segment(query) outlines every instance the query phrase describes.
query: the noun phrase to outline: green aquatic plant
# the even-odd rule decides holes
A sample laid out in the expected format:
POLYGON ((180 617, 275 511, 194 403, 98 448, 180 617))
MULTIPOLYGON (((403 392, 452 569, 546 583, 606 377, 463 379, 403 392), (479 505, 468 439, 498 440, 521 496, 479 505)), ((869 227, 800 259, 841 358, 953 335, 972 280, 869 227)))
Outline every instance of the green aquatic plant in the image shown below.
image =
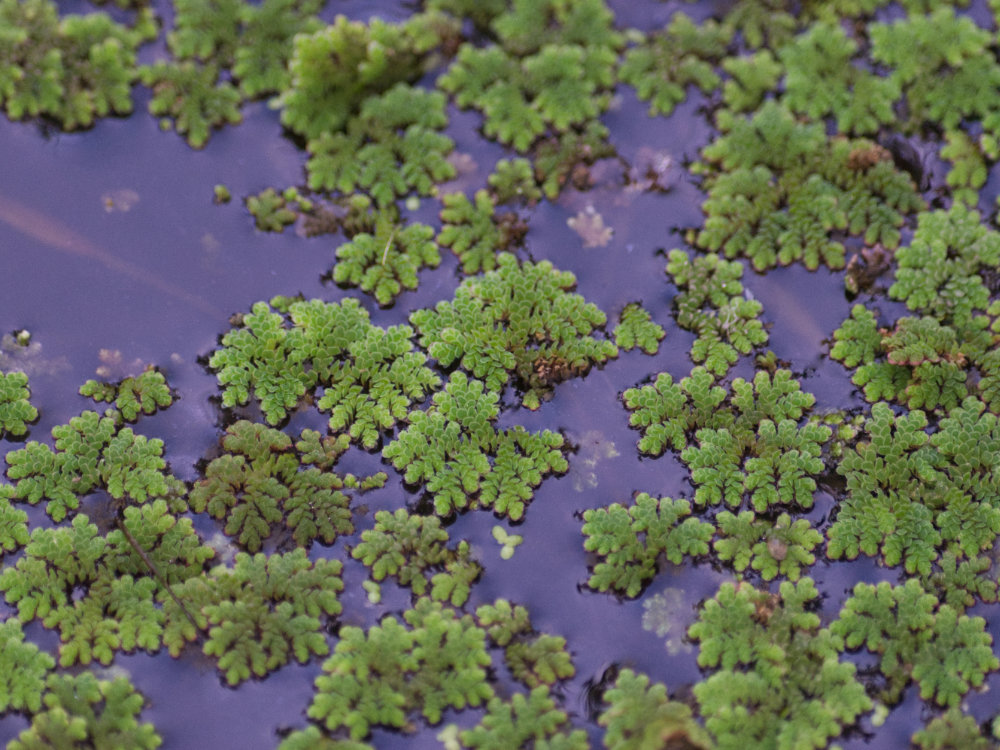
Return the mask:
POLYGON ((201 544, 188 518, 179 520, 169 513, 166 502, 159 500, 143 506, 126 508, 119 526, 103 537, 85 515, 77 515, 70 526, 34 529, 23 557, 0 573, 0 587, 8 603, 17 606, 19 620, 25 624, 39 618, 46 627, 57 629, 61 635, 60 662, 64 667, 95 660, 109 664, 116 651, 141 648, 154 653, 160 648, 167 614, 155 606, 155 598, 164 586, 172 586, 199 573, 206 561, 214 557, 214 550, 201 544))
POLYGON ((272 188, 268 188, 257 194, 247 197, 246 202, 247 209, 254 218, 255 225, 258 230, 280 233, 288 226, 294 223, 298 217, 299 213, 288 205, 295 198, 285 195, 288 191, 280 194, 272 188))
POLYGON ((904 585, 892 586, 887 581, 874 585, 859 582, 830 629, 844 640, 849 648, 865 647, 881 656, 880 668, 887 681, 883 700, 895 703, 912 678, 919 686, 922 699, 930 699, 942 706, 956 706, 971 687, 981 685, 986 674, 1000 667, 1000 662, 991 649, 992 639, 985 629, 984 618, 961 615, 948 604, 940 604, 935 596, 926 592, 918 580, 908 579, 904 585))
POLYGON ((938 569, 920 578, 924 589, 938 597, 940 601, 961 612, 974 605, 977 599, 989 603, 998 601, 998 583, 991 571, 994 562, 987 556, 972 557, 968 559, 961 559, 961 553, 945 550, 938 561, 938 569))
POLYGON ((483 605, 477 608, 476 617, 480 625, 485 629, 493 643, 504 648, 506 664, 512 676, 530 689, 543 685, 551 685, 559 680, 568 679, 576 674, 564 637, 535 633, 531 626, 529 614, 521 605, 511 605, 507 599, 498 599, 493 604, 483 605))
POLYGON ((6 484, 0 484, 0 555, 6 552, 12 552, 26 545, 29 540, 29 534, 27 524, 28 517, 26 512, 13 506, 10 501, 14 496, 14 487, 6 484))
POLYGON ((38 416, 38 411, 30 402, 30 392, 27 375, 22 372, 14 372, 6 373, 0 372, 0 438, 5 434, 16 437, 23 435, 27 432, 27 424, 36 420, 38 416))
POLYGON ((308 548, 316 539, 330 545, 340 536, 354 533, 349 497, 342 490, 382 485, 385 479, 384 473, 362 481, 351 475, 341 476, 329 470, 328 453, 318 453, 319 439, 316 433, 307 430, 300 442, 302 453, 293 450, 292 439, 284 433, 266 426, 242 420, 230 426, 221 440, 224 453, 211 461, 205 469, 205 478, 196 482, 189 495, 190 507, 196 512, 207 512, 215 518, 226 521, 225 533, 236 538, 240 545, 255 553, 271 535, 275 524, 282 523, 297 546, 308 548), (322 461, 321 466, 307 466, 304 454, 322 461))
POLYGON ((377 217, 374 233, 359 233, 336 250, 337 262, 332 271, 333 280, 342 286, 357 286, 374 296, 381 306, 387 306, 405 289, 416 289, 418 284, 417 274, 421 268, 436 268, 440 262, 440 253, 434 238, 434 230, 425 224, 413 223, 400 226, 388 213, 377 217))
POLYGON ((793 581, 799 580, 802 567, 808 567, 815 562, 814 548, 823 541, 823 537, 806 519, 799 519, 793 522, 788 513, 782 513, 773 523, 755 517, 752 511, 743 511, 738 516, 724 510, 716 518, 720 538, 714 542, 713 547, 720 560, 732 562, 734 569, 741 573, 750 567, 759 572, 764 580, 770 581, 780 574, 793 581))
POLYGON ((160 124, 165 129, 173 129, 185 136, 192 147, 200 149, 205 146, 213 129, 228 124, 237 124, 243 119, 240 110, 241 97, 235 86, 228 81, 220 79, 219 69, 211 65, 200 65, 191 61, 172 62, 160 61, 148 66, 142 66, 139 73, 142 83, 152 89, 153 95, 148 106, 151 114, 161 117, 160 124))
POLYGON ((558 748, 562 750, 587 750, 589 746, 585 731, 571 729, 566 712, 558 710, 547 685, 540 685, 527 694, 514 693, 507 702, 499 697, 492 697, 486 707, 486 713, 477 726, 459 732, 460 747, 479 750, 503 750, 516 747, 558 748))
POLYGON ((811 270, 822 262, 834 269, 844 267, 844 245, 831 235, 835 230, 863 236, 866 243, 897 247, 904 215, 922 209, 925 205, 909 175, 896 169, 887 151, 868 141, 827 138, 821 123, 801 124, 782 106, 769 100, 748 120, 723 110, 716 120, 722 134, 701 152, 703 160, 696 168, 703 176, 708 198, 702 206, 707 218, 702 230, 689 232, 689 240, 702 249, 725 252, 726 257, 747 256, 757 271, 801 260, 811 270))
POLYGON ((38 712, 41 707, 43 693, 47 676, 55 666, 55 661, 52 656, 38 648, 34 643, 25 641, 20 620, 13 618, 0 623, 0 703, 0 712, 6 713, 11 710, 38 712))
POLYGON ((180 484, 167 471, 162 441, 135 434, 129 427, 122 427, 120 418, 113 416, 102 417, 95 412, 87 411, 70 420, 68 424, 54 427, 51 432, 55 442, 55 451, 46 445, 31 440, 24 448, 7 453, 7 476, 17 482, 11 499, 24 500, 33 505, 44 499, 47 513, 58 523, 78 509, 80 498, 100 489, 105 490, 114 500, 133 503, 144 503, 148 500, 176 495, 180 484))
POLYGON ((370 578, 378 583, 390 576, 395 577, 400 585, 409 587, 418 598, 428 592, 433 600, 450 602, 454 606, 462 606, 468 598, 471 584, 481 575, 482 568, 471 556, 471 546, 464 540, 453 547, 447 547, 449 536, 437 516, 422 516, 410 514, 403 508, 392 513, 383 510, 376 513, 374 528, 362 532, 360 541, 351 551, 351 555, 371 569, 370 578))
POLYGON ((602 699, 603 708, 597 722, 606 728, 603 744, 609 750, 657 750, 675 745, 692 750, 712 750, 715 746, 709 734, 695 719, 690 706, 680 700, 671 700, 667 694, 666 686, 661 683, 650 683, 648 676, 624 668, 618 675, 613 686, 604 692, 602 699))
POLYGON ((583 516, 584 548, 599 557, 587 584, 592 588, 601 591, 613 590, 628 597, 635 597, 656 572, 657 561, 661 554, 674 565, 680 564, 684 556, 707 555, 714 530, 712 525, 692 517, 690 503, 683 499, 656 498, 641 492, 628 508, 616 502, 605 508, 585 510, 583 516))
POLYGON ((136 50, 141 43, 156 36, 155 22, 148 11, 141 11, 134 27, 130 28, 117 23, 104 13, 59 16, 57 5, 47 0, 4 0, 0 5, 0 26, 4 31, 0 47, 0 101, 11 120, 42 116, 53 118, 63 129, 70 130, 91 126, 97 118, 114 114, 123 115, 132 112, 132 85, 136 78, 136 50))
POLYGON ((294 50, 288 66, 291 78, 290 84, 275 101, 281 109, 281 122, 291 130, 310 140, 341 131, 369 98, 387 91, 398 83, 413 80, 419 77, 430 53, 455 37, 457 27, 453 20, 439 13, 415 14, 401 24, 388 23, 376 17, 366 24, 338 15, 333 23, 312 33, 299 34, 294 41, 294 50))
POLYGON ((436 241, 443 246, 450 247, 462 263, 463 272, 469 275, 485 271, 495 270, 497 266, 497 253, 509 250, 521 242, 527 228, 515 212, 496 212, 498 200, 489 190, 478 190, 471 202, 463 193, 450 193, 442 197, 443 207, 441 213, 442 227, 436 241))
POLYGON ((776 747, 822 748, 873 705, 855 674, 855 665, 838 661, 844 642, 834 629, 820 628, 820 617, 811 609, 819 594, 811 578, 803 578, 797 583, 783 582, 775 594, 744 584, 723 583, 715 596, 704 604, 697 622, 690 627, 688 636, 699 643, 698 665, 713 670, 711 676, 693 687, 705 724, 721 750, 776 747))
POLYGON ((900 82, 893 77, 884 77, 851 63, 860 47, 835 20, 815 24, 779 51, 779 56, 787 71, 782 102, 794 112, 805 114, 812 120, 820 120, 831 115, 836 119, 839 132, 869 135, 877 133, 880 127, 897 119, 892 106, 901 95, 900 82))
POLYGON ((688 86, 695 86, 708 95, 722 83, 715 68, 726 55, 733 32, 731 27, 710 20, 696 25, 685 13, 679 12, 672 17, 669 25, 661 31, 652 33, 635 46, 627 50, 619 70, 619 79, 635 88, 640 99, 650 102, 649 115, 669 115, 677 105, 686 99, 688 86))
POLYGON ((397 198, 412 193, 431 196, 436 190, 435 185, 456 176, 454 166, 446 159, 454 145, 452 140, 440 132, 449 122, 445 110, 446 98, 441 92, 424 90, 399 83, 381 95, 368 97, 361 105, 358 114, 350 119, 343 131, 323 132, 310 139, 308 146, 310 157, 307 166, 309 187, 315 190, 338 191, 345 195, 361 190, 370 194, 380 208, 389 209, 397 198))
POLYGON ((527 159, 518 157, 513 159, 502 159, 497 162, 494 172, 489 176, 487 181, 490 189, 498 204, 503 205, 520 202, 531 206, 543 196, 536 181, 533 166, 527 159))
POLYGON ((285 554, 253 555, 238 553, 232 566, 220 565, 206 574, 191 577, 173 588, 175 598, 159 595, 166 621, 162 640, 174 657, 203 632, 207 633, 202 649, 206 655, 215 657, 229 684, 234 686, 254 676, 261 677, 286 664, 294 657, 300 664, 329 652, 323 618, 339 615, 342 608, 337 595, 343 588, 340 561, 320 559, 312 563, 301 548, 285 554))
POLYGON ((173 394, 162 373, 154 369, 148 369, 137 376, 129 376, 116 383, 88 380, 79 390, 79 394, 91 397, 97 402, 114 403, 114 409, 106 411, 106 416, 116 417, 118 414, 125 422, 134 422, 140 414, 150 415, 161 409, 169 407, 173 401, 173 394))
POLYGON ((551 431, 532 433, 519 426, 501 430, 494 425, 499 413, 497 393, 486 389, 481 381, 467 378, 463 372, 454 372, 444 390, 435 394, 430 410, 411 412, 409 427, 384 449, 382 455, 404 474, 406 483, 422 485, 433 501, 435 512, 442 517, 469 507, 486 507, 515 521, 520 519, 537 486, 548 473, 564 473, 569 466, 561 451, 565 440, 551 431))
POLYGON ((42 750, 59 747, 114 747, 153 750, 162 744, 162 739, 151 723, 139 723, 137 719, 145 701, 126 677, 118 677, 110 681, 97 679, 92 672, 84 672, 76 675, 50 674, 46 681, 46 691, 43 696, 45 709, 34 714, 31 725, 6 746, 11 750, 42 750))
POLYGON ((659 349, 660 342, 666 335, 665 330, 658 324, 653 321, 649 312, 642 307, 639 302, 626 304, 619 317, 619 322, 613 332, 615 343, 618 348, 623 351, 629 351, 637 347, 641 348, 646 354, 656 354, 659 349))
POLYGON ((591 367, 617 355, 617 347, 609 341, 592 338, 591 331, 607 322, 605 314, 578 294, 570 292, 576 281, 572 273, 558 271, 548 261, 520 264, 513 255, 505 253, 497 257, 498 268, 480 277, 468 279, 458 288, 452 302, 442 301, 434 308, 415 311, 409 318, 419 333, 419 344, 445 368, 457 364, 477 378, 483 379, 490 390, 499 391, 514 374, 516 383, 524 392, 523 405, 535 410, 556 382, 586 372, 591 367))
POLYGON ((951 707, 943 714, 929 721, 925 727, 914 734, 911 739, 912 745, 920 750, 993 750, 997 744, 983 735, 975 719, 956 707, 951 707))
POLYGON ((768 93, 776 90, 784 71, 782 64, 778 62, 770 51, 765 49, 748 56, 728 57, 722 61, 722 67, 730 76, 723 84, 723 101, 728 108, 735 112, 750 112, 758 108, 768 93))
POLYGON ((973 141, 961 128, 945 132, 945 144, 940 151, 941 158, 950 161, 952 166, 945 178, 955 200, 973 208, 978 204, 980 188, 985 184, 988 176, 988 167, 982 146, 973 141))
POLYGON ((585 190, 591 187, 589 166, 601 159, 617 157, 617 153, 613 145, 608 141, 609 131, 600 121, 592 120, 579 133, 575 130, 549 136, 538 142, 533 151, 536 178, 546 199, 553 200, 557 198, 565 185, 570 182, 578 189, 585 190))
POLYGON ((493 538, 501 547, 500 559, 508 560, 512 558, 516 549, 523 541, 523 535, 509 534, 501 525, 494 525, 491 531, 493 538))
POLYGON ((457 613, 427 599, 422 599, 403 615, 408 627, 390 615, 366 631, 352 625, 341 628, 339 641, 332 656, 323 664, 323 673, 316 680, 316 695, 308 711, 309 717, 321 723, 332 732, 344 727, 356 741, 367 737, 373 726, 404 728, 409 713, 419 710, 431 725, 438 723, 445 709, 481 705, 495 695, 486 678, 486 668, 491 662, 485 647, 485 632, 476 626, 471 616, 457 613))
POLYGON ((692 261, 684 251, 675 249, 669 252, 667 270, 678 290, 673 302, 678 326, 698 335, 691 349, 691 359, 698 364, 703 363, 708 371, 719 377, 724 376, 741 354, 747 355, 756 347, 767 345, 768 335, 760 319, 763 306, 745 292, 741 280, 744 266, 736 261, 726 261, 714 253, 696 256, 692 261))
POLYGON ((691 469, 696 505, 726 503, 733 508, 739 506, 748 492, 755 511, 762 512, 774 504, 797 504, 805 509, 811 507, 816 475, 823 471, 822 448, 832 434, 829 427, 812 421, 800 426, 797 421, 816 402, 813 395, 802 390, 789 371, 758 372, 751 384, 740 377, 733 381, 730 408, 720 408, 727 394, 704 368, 697 368, 677 385, 667 373, 661 373, 653 385, 630 389, 623 394, 626 407, 633 412, 629 423, 644 430, 638 446, 641 452, 660 456, 668 446, 680 452, 682 461, 691 469), (692 431, 698 444, 688 442, 692 431))

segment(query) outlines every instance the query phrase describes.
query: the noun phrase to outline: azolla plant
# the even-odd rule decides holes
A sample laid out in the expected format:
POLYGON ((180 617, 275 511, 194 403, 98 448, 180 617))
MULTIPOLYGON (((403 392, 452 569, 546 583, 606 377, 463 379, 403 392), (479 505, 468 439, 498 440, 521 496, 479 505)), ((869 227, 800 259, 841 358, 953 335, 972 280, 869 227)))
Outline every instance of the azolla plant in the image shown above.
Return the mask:
POLYGON ((221 183, 215 197, 265 232, 334 236, 317 274, 330 282, 328 299, 248 299, 202 360, 218 385, 219 424, 194 467, 171 466, 156 420, 184 394, 157 367, 83 384, 78 394, 102 405, 34 435, 50 405, 36 396, 28 333, 0 341, 0 432, 7 465, 0 491, 0 711, 22 723, 8 747, 156 747, 166 740, 142 714, 146 701, 121 668, 123 654, 201 655, 229 687, 266 679, 292 661, 311 665, 314 691, 294 722, 269 738, 280 748, 361 748, 432 731, 444 748, 818 748, 883 742, 878 728, 903 700, 927 723, 907 729, 917 748, 996 747, 1000 716, 974 694, 995 682, 1000 516, 1000 244, 989 179, 1000 154, 1000 67, 995 46, 1000 4, 932 0, 742 0, 690 14, 658 7, 659 28, 626 29, 603 0, 428 0, 404 18, 347 18, 318 0, 117 1, 115 10, 62 15, 50 0, 0 0, 0 102, 7 116, 73 131, 132 111, 138 85, 160 125, 209 150, 215 130, 240 123, 251 100, 265 100, 301 154, 301 184, 261 186, 232 204, 221 183), (625 624, 621 602, 643 599, 644 626, 666 637, 683 679, 664 685, 663 649, 636 664, 615 642, 601 674, 550 616, 500 574, 548 542, 574 565, 587 603, 625 624), (858 388, 857 404, 840 409, 813 394, 812 366, 786 359, 760 275, 794 263, 842 283, 854 309, 826 335, 827 374, 858 388), (678 184, 701 197, 702 220, 666 221, 659 243, 618 246, 593 202, 658 199, 678 184), (629 96, 667 131, 694 116, 705 136, 650 167, 620 143, 621 108, 629 96), (604 446, 599 459, 586 457, 567 426, 580 395, 604 380, 617 427, 634 430, 635 448, 581 431, 604 446), (601 290, 587 264, 615 253, 614 265, 662 268, 659 294, 601 290), (580 210, 601 230, 600 241, 548 248, 531 222, 580 210), (670 487, 634 486, 620 455, 682 477, 670 487), (666 579, 682 570, 713 583, 693 608, 666 579), (531 522, 540 503, 549 522, 562 517, 572 538, 531 522), (479 165, 466 149, 485 138, 496 163, 479 165), (550 489, 573 484, 573 502, 559 508, 550 489), (587 482, 561 477, 588 460, 587 482), (855 576, 853 588, 823 580, 855 576))

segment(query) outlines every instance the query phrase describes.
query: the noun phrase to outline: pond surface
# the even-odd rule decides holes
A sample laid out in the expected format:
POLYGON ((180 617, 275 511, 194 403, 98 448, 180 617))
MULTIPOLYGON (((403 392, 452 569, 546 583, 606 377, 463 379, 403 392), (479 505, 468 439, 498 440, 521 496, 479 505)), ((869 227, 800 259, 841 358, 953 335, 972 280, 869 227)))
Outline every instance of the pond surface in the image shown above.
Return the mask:
MULTIPOLYGON (((300 224, 279 234, 258 231, 243 199, 267 188, 303 184, 306 155, 282 127, 279 112, 258 101, 243 106, 243 123, 214 131, 205 149, 195 150, 145 112, 150 92, 138 87, 133 116, 101 119, 89 131, 66 133, 47 125, 0 120, 0 332, 30 331, 31 355, 1 353, 0 370, 24 369, 30 377, 31 401, 41 413, 26 439, 49 442, 50 430, 94 405, 76 391, 90 377, 118 380, 155 364, 178 396, 171 408, 139 421, 136 431, 163 440, 171 472, 187 484, 200 479, 225 427, 239 417, 261 418, 255 405, 224 411, 216 375, 205 365, 234 316, 277 294, 334 301, 356 297, 378 326, 405 324, 411 312, 450 299, 464 278, 457 258, 444 247, 440 267, 420 272, 419 286, 383 308, 356 288, 340 288, 328 280, 343 234, 305 237, 300 224), (233 201, 219 206, 212 199, 217 183, 229 187, 233 201)), ((662 560, 656 576, 636 599, 620 599, 586 587, 595 558, 583 549, 582 512, 631 500, 635 493, 691 498, 690 473, 676 454, 642 457, 622 399, 623 392, 667 372, 677 381, 690 374, 692 335, 673 320, 675 288, 665 270, 667 251, 687 246, 684 231, 702 225, 702 181, 684 169, 716 135, 708 113, 715 103, 694 89, 670 116, 651 117, 631 87, 619 84, 602 119, 620 158, 598 161, 588 190, 567 186, 556 199, 521 210, 529 225, 520 258, 546 260, 576 276, 576 292, 607 313, 609 336, 626 304, 638 301, 667 332, 655 356, 634 350, 559 385, 536 412, 522 407, 513 387, 504 392, 499 425, 558 431, 570 445, 568 473, 545 478, 514 531, 525 539, 510 560, 503 560, 491 529, 503 520, 479 510, 448 519, 451 540, 467 539, 484 571, 463 611, 504 598, 526 606, 536 631, 565 636, 577 673, 554 688, 575 727, 586 729, 595 748, 604 734, 587 706, 588 693, 611 668, 631 668, 667 685, 671 695, 694 704, 690 687, 704 678, 696 645, 682 635, 723 581, 738 580, 732 569, 707 559, 676 566, 662 560), (626 169, 643 158, 643 148, 672 159, 666 191, 638 191, 627 186, 626 169), (643 614, 658 594, 672 600, 674 628, 667 639, 643 628, 643 614), (614 232, 600 246, 589 247, 567 221, 595 211, 614 232)), ((154 723, 166 748, 274 748, 289 730, 303 728, 323 659, 287 667, 229 689, 212 661, 190 646, 176 660, 165 652, 121 654, 99 676, 126 672, 147 701, 141 720, 154 723)), ((829 358, 829 340, 857 302, 878 306, 887 317, 906 311, 877 291, 848 299, 841 272, 794 265, 743 276, 748 296, 762 303, 769 348, 816 398, 815 412, 867 409, 846 368, 829 358)), ((400 614, 412 604, 409 591, 384 582, 382 603, 372 605, 361 585, 368 571, 347 554, 378 510, 422 507, 419 489, 407 486, 379 452, 352 447, 337 463, 337 471, 366 475, 384 469, 389 482, 363 496, 355 535, 310 549, 311 558, 335 557, 345 561, 343 611, 332 627, 373 625, 387 613, 400 614)), ((822 556, 807 572, 818 584, 823 625, 835 619, 856 582, 900 581, 901 573, 863 555, 855 562, 829 561, 822 556)), ((471 166, 456 183, 469 194, 483 185, 497 160, 514 154, 477 133, 482 117, 449 104, 448 134, 471 166)), ((928 712, 912 684, 881 726, 873 728, 869 712, 838 741, 843 748, 905 746, 928 712)), ((660 28, 680 9, 701 21, 733 3, 614 2, 618 25, 648 31, 660 28)), ((437 727, 418 719, 411 733, 376 730, 369 741, 376 747, 440 747, 437 727)), ((411 13, 408 3, 329 2, 321 17, 377 15, 396 22, 411 13)), ((842 489, 832 471, 821 479, 813 510, 800 514, 822 532, 828 528, 842 489)), ((326 432, 326 416, 304 405, 281 428, 293 436, 306 427, 326 432)), ((997 712, 989 692, 968 694, 966 708, 981 723, 997 712)), ((30 724, 21 714, 0 717, 0 740, 10 741, 30 724)), ((29 639, 55 652, 57 636, 36 622, 25 629, 29 639)), ((443 722, 470 728, 483 714, 476 710, 446 711, 443 722)), ((438 202, 424 198, 411 216, 439 227, 438 202)), ((205 539, 220 535, 221 525, 202 515, 194 524, 205 539)), ((727 377, 753 378, 754 358, 744 356, 727 377)), ((988 618, 997 637, 995 605, 979 604, 969 612, 988 618)), ((53 525, 40 508, 27 507, 32 528, 53 525)), ((992 172, 980 202, 988 207, 1000 185, 992 172)), ((878 660, 864 652, 846 658, 873 672, 878 660)), ((498 694, 515 691, 510 675, 494 674, 498 694)), ((750 570, 744 578, 776 592, 779 580, 767 583, 750 570)), ((23 447, 24 439, 0 441, 3 452, 23 447)), ((16 608, 0 602, 3 619, 16 616, 16 608)), ((66 4, 62 11, 87 12, 87 4, 66 4)), ((156 11, 169 20, 173 9, 159 2, 156 11)), ((986 686, 1000 688, 1000 676, 992 674, 986 686)), ((942 187, 943 171, 927 194, 942 187)))

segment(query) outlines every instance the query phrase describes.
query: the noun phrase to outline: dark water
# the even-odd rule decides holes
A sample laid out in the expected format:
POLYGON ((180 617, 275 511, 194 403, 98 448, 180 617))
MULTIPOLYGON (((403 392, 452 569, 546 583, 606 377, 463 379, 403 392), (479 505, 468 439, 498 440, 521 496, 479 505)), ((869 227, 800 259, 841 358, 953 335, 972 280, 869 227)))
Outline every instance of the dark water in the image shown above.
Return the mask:
MULTIPOLYGON (((420 288, 382 310, 367 296, 322 282, 340 239, 258 233, 241 199, 270 186, 279 188, 303 182, 303 154, 283 136, 277 114, 260 102, 246 107, 243 124, 216 132, 204 151, 193 151, 175 134, 161 132, 139 93, 134 117, 102 121, 85 134, 61 134, 0 119, 0 202, 31 218, 21 227, 0 221, 0 333, 27 328, 42 351, 31 363, 32 401, 42 413, 29 438, 46 441, 50 430, 93 404, 75 393, 80 383, 96 374, 102 348, 121 352, 121 377, 138 362, 158 365, 181 397, 168 411, 139 421, 138 432, 164 439, 172 471, 187 482, 197 478, 197 465, 216 445, 220 435, 216 380, 198 362, 213 350, 231 315, 279 293, 334 300, 357 295, 379 326, 406 322, 410 311, 450 297, 460 281, 458 264, 445 249, 441 268, 422 273, 420 288), (226 184, 235 198, 229 205, 213 205, 213 185, 226 184)), ((643 601, 674 588, 684 593, 677 617, 682 629, 696 618, 695 607, 732 576, 705 563, 662 570, 640 599, 624 602, 585 589, 589 561, 580 531, 582 510, 629 500, 637 490, 672 497, 692 495, 686 470, 674 456, 640 459, 619 394, 665 370, 677 379, 689 373, 691 334, 678 330, 670 317, 673 289, 664 270, 667 250, 684 246, 681 229, 699 225, 701 193, 691 177, 680 171, 667 193, 627 193, 613 163, 589 192, 568 189, 555 203, 543 202, 531 212, 524 255, 576 273, 579 293, 609 314, 609 333, 625 303, 641 301, 668 333, 657 356, 628 352, 587 376, 558 385, 554 398, 535 413, 513 406, 502 415, 502 423, 560 431, 576 446, 567 475, 544 481, 516 532, 525 538, 512 559, 504 562, 490 532, 498 520, 483 512, 464 514, 449 529, 453 540, 469 538, 485 571, 465 609, 503 597, 527 606, 536 630, 566 636, 578 674, 559 688, 577 725, 588 727, 597 746, 601 732, 586 718, 585 687, 612 665, 634 667, 681 693, 701 677, 693 647, 669 654, 661 637, 642 629, 643 601), (615 231, 606 247, 586 248, 566 221, 591 205, 615 231)), ((142 719, 154 722, 167 748, 272 748, 281 729, 303 726, 321 661, 291 666, 234 690, 222 686, 215 664, 190 646, 176 661, 166 653, 118 656, 112 670, 125 669, 148 701, 142 719)), ((793 267, 744 278, 770 326, 770 348, 796 372, 821 409, 860 405, 845 369, 827 359, 825 340, 850 312, 839 274, 793 267)), ((622 89, 604 120, 625 163, 634 161, 641 146, 669 153, 676 165, 691 159, 713 134, 694 95, 670 117, 649 118, 634 94, 622 89)), ((855 563, 818 563, 811 571, 821 589, 824 622, 834 618, 856 580, 894 580, 896 574, 863 559, 855 563)), ((373 513, 419 500, 376 455, 352 449, 337 468, 364 474, 387 468, 389 485, 364 497, 370 512, 358 529, 369 528, 373 513)), ((409 596, 385 583, 383 606, 370 606, 360 588, 365 569, 348 560, 342 623, 372 624, 383 611, 406 608, 409 596)), ((477 137, 478 114, 452 112, 451 136, 478 164, 469 179, 481 184, 504 150, 477 137)), ((919 721, 921 703, 913 687, 878 731, 879 747, 903 746, 919 721)), ((623 26, 658 27, 679 7, 698 18, 698 7, 683 3, 612 3, 623 26)), ((419 723, 414 737, 376 731, 371 741, 377 747, 438 747, 437 730, 419 723)), ((0 740, 14 738, 28 723, 17 716, 0 719, 0 740)), ((470 727, 481 714, 447 712, 444 721, 470 727)), ((845 748, 867 745, 865 722, 841 743, 845 748)), ((372 5, 350 1, 335 9, 361 19, 372 5)), ((293 419, 293 429, 326 423, 310 411, 293 419)), ((34 625, 27 630, 37 641, 54 649, 54 635, 34 625)), ((344 557, 344 540, 330 549, 317 547, 314 555, 344 557)), ((969 706, 988 715, 986 696, 972 695, 969 706)), ((827 514, 834 501, 817 497, 817 517, 827 514)), ((393 4, 389 18, 405 16, 407 6, 393 4)), ((0 442, 0 451, 20 444, 0 442)))

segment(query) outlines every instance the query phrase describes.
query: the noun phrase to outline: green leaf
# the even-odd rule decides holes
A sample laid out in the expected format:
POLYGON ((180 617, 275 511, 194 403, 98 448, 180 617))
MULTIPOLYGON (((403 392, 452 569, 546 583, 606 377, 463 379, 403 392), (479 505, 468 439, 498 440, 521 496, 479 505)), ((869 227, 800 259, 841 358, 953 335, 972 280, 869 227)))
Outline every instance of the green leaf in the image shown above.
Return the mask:
POLYGON ((99 402, 113 403, 123 419, 128 422, 134 422, 140 413, 149 415, 172 404, 173 396, 162 373, 154 369, 147 369, 138 376, 125 378, 117 383, 103 383, 89 379, 79 390, 81 395, 88 396, 99 402))
POLYGON ((640 302, 626 304, 620 315, 619 322, 613 333, 616 345, 620 350, 628 351, 638 347, 648 354, 656 354, 659 348, 659 344, 666 334, 664 329, 652 320, 649 312, 642 308, 640 302))
POLYGON ((0 438, 5 432, 12 436, 20 436, 25 434, 27 430, 27 424, 36 420, 39 412, 29 403, 30 393, 27 376, 22 372, 12 372, 5 374, 0 371, 0 438))
POLYGON ((588 746, 586 735, 582 730, 569 731, 567 715, 556 708, 555 702, 550 696, 548 686, 542 685, 532 690, 530 694, 514 693, 508 703, 496 696, 489 701, 486 714, 477 726, 461 732, 459 737, 463 747, 484 750, 502 750, 509 748, 529 746, 538 747, 557 747, 569 750, 585 750, 588 746))
POLYGON ((40 710, 46 677, 55 665, 55 661, 48 653, 41 651, 34 643, 25 642, 20 621, 16 618, 0 623, 0 666, 0 711, 5 713, 10 710, 36 712, 40 710))
POLYGON ((200 149, 207 143, 213 129, 228 123, 235 124, 242 120, 240 109, 241 98, 237 89, 229 82, 219 78, 219 70, 212 65, 200 66, 190 61, 172 63, 160 61, 150 66, 140 67, 141 82, 153 90, 153 95, 148 106, 151 114, 162 117, 161 124, 165 129, 172 128, 186 137, 188 142, 193 148, 200 149))
POLYGON ((441 212, 442 229, 437 238, 439 244, 451 248, 461 261, 464 273, 469 275, 485 271, 495 270, 497 266, 496 253, 511 249, 511 245, 518 244, 527 228, 514 212, 497 214, 494 199, 488 191, 478 190, 474 197, 474 205, 463 193, 449 193, 442 198, 443 208, 441 212))

